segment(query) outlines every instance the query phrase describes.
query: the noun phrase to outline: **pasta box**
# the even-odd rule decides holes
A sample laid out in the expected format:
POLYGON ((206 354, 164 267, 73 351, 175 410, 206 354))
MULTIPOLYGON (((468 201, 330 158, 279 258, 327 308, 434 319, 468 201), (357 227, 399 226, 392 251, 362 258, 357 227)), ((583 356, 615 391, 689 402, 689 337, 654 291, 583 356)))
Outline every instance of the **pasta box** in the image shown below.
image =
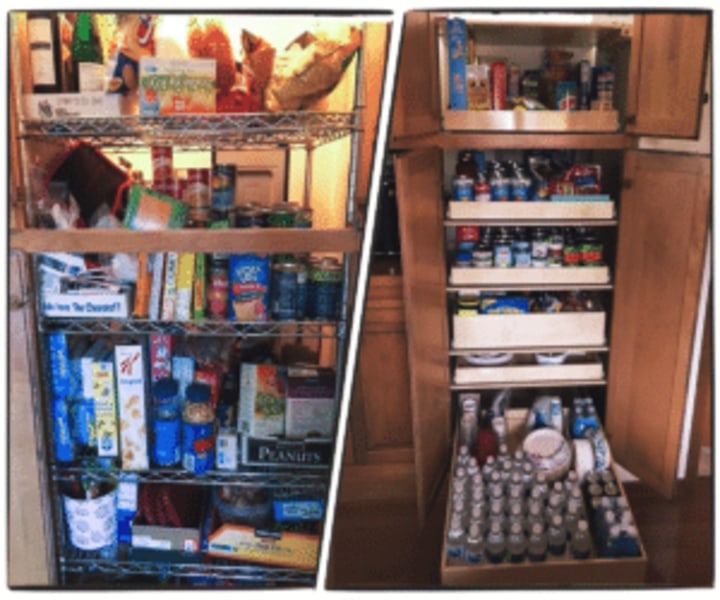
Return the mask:
POLYGON ((139 64, 140 115, 148 117, 183 114, 214 113, 216 96, 216 68, 214 59, 191 59, 142 57, 139 64))

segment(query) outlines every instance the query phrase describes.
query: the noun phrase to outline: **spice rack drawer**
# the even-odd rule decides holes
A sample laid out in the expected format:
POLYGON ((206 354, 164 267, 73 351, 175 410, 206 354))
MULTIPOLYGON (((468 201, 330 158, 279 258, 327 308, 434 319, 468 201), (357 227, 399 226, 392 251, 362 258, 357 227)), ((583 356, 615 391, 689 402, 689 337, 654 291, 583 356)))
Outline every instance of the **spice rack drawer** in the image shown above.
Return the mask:
POLYGON ((452 347, 456 349, 511 348, 522 347, 599 346, 605 344, 606 314, 600 311, 594 312, 542 313, 518 314, 496 314, 472 316, 453 316, 453 332, 452 347))
POLYGON ((503 365, 481 365, 473 364, 463 357, 458 357, 455 362, 453 381, 454 385, 491 384, 510 384, 558 382, 568 383, 573 382, 602 381, 604 374, 603 364, 595 354, 576 359, 572 357, 562 364, 538 364, 532 356, 516 355, 511 363, 503 365))
POLYGON ((566 267, 562 268, 499 268, 457 267, 453 266, 450 270, 449 284, 458 286, 469 285, 598 285, 608 284, 610 280, 609 266, 566 267))
POLYGON ((602 201, 548 201, 526 202, 474 202, 452 201, 448 202, 447 218, 451 220, 516 220, 520 221, 567 220, 602 220, 613 219, 615 215, 615 203, 609 199, 602 201))

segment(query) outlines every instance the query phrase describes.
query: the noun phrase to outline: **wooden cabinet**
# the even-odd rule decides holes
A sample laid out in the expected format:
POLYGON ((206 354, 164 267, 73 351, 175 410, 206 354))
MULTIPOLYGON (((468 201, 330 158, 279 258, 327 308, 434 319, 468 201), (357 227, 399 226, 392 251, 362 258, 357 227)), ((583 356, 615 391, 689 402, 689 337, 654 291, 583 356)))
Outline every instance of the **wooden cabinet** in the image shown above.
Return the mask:
POLYGON ((415 498, 413 434, 408 385, 407 346, 401 275, 375 275, 370 278, 362 334, 358 350, 357 365, 340 492, 342 501, 355 501, 364 499, 415 498))
POLYGON ((406 17, 395 107, 393 134, 401 233, 417 487, 419 513, 421 521, 450 460, 451 402, 448 353, 450 339, 447 324, 447 281, 443 227, 443 150, 464 148, 483 149, 566 149, 609 150, 616 153, 618 172, 612 176, 619 193, 618 270, 611 293, 610 353, 605 412, 615 458, 662 492, 669 494, 674 480, 689 363, 690 339, 693 331, 708 218, 709 185, 708 158, 670 155, 661 158, 633 150, 638 139, 628 134, 694 136, 697 123, 670 128, 664 114, 698 115, 702 99, 689 88, 702 90, 708 14, 670 14, 634 15, 635 26, 623 31, 615 39, 631 48, 618 56, 633 56, 626 70, 628 97, 617 98, 619 123, 623 126, 623 114, 632 117, 624 130, 603 132, 593 123, 576 130, 571 122, 544 132, 540 121, 525 132, 490 121, 480 126, 478 119, 456 120, 449 129, 430 99, 438 96, 438 80, 431 75, 421 78, 411 56, 426 59, 434 52, 424 47, 428 30, 437 32, 441 16, 422 13, 406 17), (670 110, 658 96, 665 85, 665 93, 683 100, 683 108, 670 110), (675 73, 673 85, 659 84, 654 72, 669 60, 665 74, 675 73), (412 123, 436 123, 419 128, 409 125, 408 110, 413 114, 412 123))
POLYGON ((702 157, 634 152, 627 152, 625 167, 626 187, 620 217, 614 317, 612 325, 608 399, 606 425, 614 453, 624 466, 648 484, 670 497, 675 483, 692 343, 708 232, 710 196, 710 158, 702 157))
POLYGON ((658 14, 636 15, 630 69, 630 89, 627 100, 627 132, 637 135, 691 138, 698 136, 700 110, 703 100, 703 80, 708 52, 709 18, 707 14, 658 14))

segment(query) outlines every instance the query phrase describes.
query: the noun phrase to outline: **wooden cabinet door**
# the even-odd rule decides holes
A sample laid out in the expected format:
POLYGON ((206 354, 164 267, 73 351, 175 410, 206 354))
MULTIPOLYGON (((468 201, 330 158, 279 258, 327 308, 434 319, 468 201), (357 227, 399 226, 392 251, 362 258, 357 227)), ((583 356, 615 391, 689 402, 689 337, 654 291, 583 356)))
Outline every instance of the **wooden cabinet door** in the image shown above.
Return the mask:
POLYGON ((637 135, 688 138, 694 138, 698 136, 708 44, 709 14, 680 14, 656 13, 636 15, 632 46, 629 78, 630 82, 626 123, 626 132, 637 135))
POLYGON ((395 159, 396 180, 402 259, 409 370, 418 506, 421 524, 447 468, 451 451, 450 402, 448 358, 448 331, 446 307, 446 285, 441 168, 443 154, 435 148, 410 152, 395 159))
POLYGON ((405 13, 400 51, 395 94, 393 105, 392 136, 394 138, 438 132, 440 120, 437 76, 437 41, 433 18, 429 12, 411 11, 405 13))
POLYGON ((690 359, 707 238, 710 198, 710 159, 706 157, 633 151, 626 154, 625 175, 629 188, 623 192, 620 213, 606 418, 606 427, 614 457, 625 467, 665 496, 671 497, 676 476, 690 359))
POLYGON ((39 377, 36 368, 37 362, 31 352, 34 340, 31 307, 27 293, 26 260, 22 253, 12 252, 9 257, 8 364, 9 373, 8 418, 9 453, 8 468, 8 581, 9 586, 47 586, 55 583, 55 573, 50 567, 53 562, 49 500, 42 494, 46 488, 47 474, 38 449, 42 435, 42 417, 34 409, 33 395, 38 394, 39 377))

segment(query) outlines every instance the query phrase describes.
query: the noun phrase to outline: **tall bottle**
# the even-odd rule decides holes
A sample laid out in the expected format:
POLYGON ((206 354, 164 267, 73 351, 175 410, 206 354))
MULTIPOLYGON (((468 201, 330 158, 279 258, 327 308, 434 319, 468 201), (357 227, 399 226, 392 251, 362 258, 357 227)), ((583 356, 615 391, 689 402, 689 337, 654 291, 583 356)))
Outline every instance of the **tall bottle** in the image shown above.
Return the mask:
POLYGON ((567 535, 562 516, 556 513, 552 518, 548 528, 548 550, 554 555, 562 555, 565 551, 567 535))
POLYGON ((485 544, 486 553, 489 561, 493 563, 499 563, 503 561, 505 557, 506 543, 501 524, 497 522, 491 522, 490 528, 485 544))
POLYGON ((592 543, 589 531, 588 530, 588 522, 585 520, 579 520, 577 526, 577 527, 571 538, 571 553, 574 559, 587 559, 590 555, 592 543))
POLYGON ((61 89, 60 62, 60 36, 57 15, 49 11, 34 11, 27 14, 27 36, 30 58, 33 92, 37 94, 52 93, 60 93, 61 89))
POLYGON ((477 564, 483 562, 484 558, 484 545, 481 531, 481 527, 479 523, 472 523, 469 528, 469 531, 465 539, 464 550, 465 559, 468 563, 477 564))
POLYGON ((103 55, 99 37, 94 27, 91 14, 87 12, 82 12, 77 15, 72 41, 73 83, 74 92, 87 92, 104 91, 104 78, 103 55))
POLYGON ((530 534, 528 538, 528 550, 527 548, 528 558, 532 561, 537 562, 544 561, 547 553, 548 541, 546 533, 544 532, 542 524, 535 522, 531 527, 530 534))
POLYGON ((514 521, 511 526, 507 540, 507 545, 510 561, 515 563, 522 562, 525 558, 527 547, 527 539, 524 534, 522 525, 514 521))
POLYGON ((461 522, 461 517, 458 515, 453 515, 447 537, 446 544, 446 551, 448 559, 460 559, 463 557, 464 539, 464 533, 461 522))

